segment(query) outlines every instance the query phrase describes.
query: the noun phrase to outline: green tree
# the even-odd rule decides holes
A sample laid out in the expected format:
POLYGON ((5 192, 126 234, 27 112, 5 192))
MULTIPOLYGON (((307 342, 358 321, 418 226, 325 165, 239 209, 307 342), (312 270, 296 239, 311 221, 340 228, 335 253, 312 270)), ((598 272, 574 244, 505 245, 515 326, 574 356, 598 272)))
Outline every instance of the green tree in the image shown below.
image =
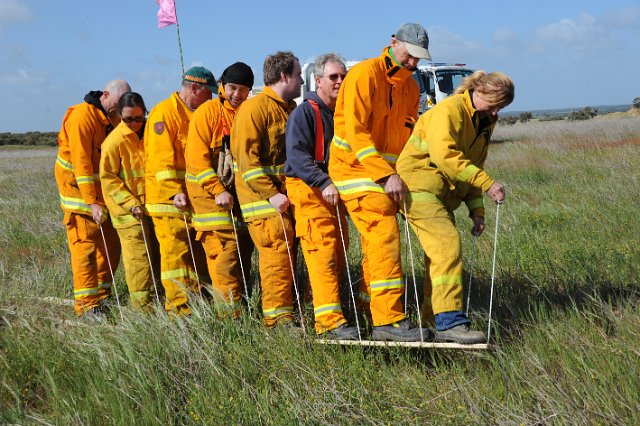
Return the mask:
POLYGON ((640 109, 640 97, 635 97, 632 104, 633 108, 640 109))

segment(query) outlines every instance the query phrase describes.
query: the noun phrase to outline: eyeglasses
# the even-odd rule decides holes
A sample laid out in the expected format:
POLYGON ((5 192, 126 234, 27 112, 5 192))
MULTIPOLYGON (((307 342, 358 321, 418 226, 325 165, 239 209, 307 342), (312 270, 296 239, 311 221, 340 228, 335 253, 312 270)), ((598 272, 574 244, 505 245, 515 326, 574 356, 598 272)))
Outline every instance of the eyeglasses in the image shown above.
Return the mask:
POLYGON ((121 119, 123 122, 128 124, 134 122, 138 123, 142 123, 145 121, 145 117, 143 116, 139 116, 135 117, 122 117, 122 119, 121 119))
POLYGON ((344 80, 346 76, 346 74, 338 73, 334 73, 332 74, 326 75, 325 77, 329 78, 332 82, 336 82, 340 76, 341 81, 342 80, 344 80))

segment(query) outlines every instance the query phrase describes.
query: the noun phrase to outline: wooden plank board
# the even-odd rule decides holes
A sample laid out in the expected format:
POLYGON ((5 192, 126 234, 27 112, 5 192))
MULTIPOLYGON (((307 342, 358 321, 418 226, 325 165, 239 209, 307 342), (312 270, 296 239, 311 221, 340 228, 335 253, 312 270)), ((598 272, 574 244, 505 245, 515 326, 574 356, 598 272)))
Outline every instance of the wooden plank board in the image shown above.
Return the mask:
POLYGON ((448 342, 403 342, 383 341, 363 340, 359 341, 355 340, 340 340, 318 339, 315 342, 322 344, 335 345, 358 346, 394 347, 404 347, 426 349, 451 349, 474 350, 486 350, 490 348, 490 345, 486 343, 472 344, 463 344, 448 342))

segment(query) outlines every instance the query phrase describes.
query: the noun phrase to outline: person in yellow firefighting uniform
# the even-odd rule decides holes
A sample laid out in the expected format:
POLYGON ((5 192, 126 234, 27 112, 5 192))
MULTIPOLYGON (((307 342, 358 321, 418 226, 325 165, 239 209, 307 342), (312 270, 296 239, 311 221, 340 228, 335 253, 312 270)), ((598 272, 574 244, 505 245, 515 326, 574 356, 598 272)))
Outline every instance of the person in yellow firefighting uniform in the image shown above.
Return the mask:
POLYGON ((299 95, 302 83, 300 62, 291 52, 276 52, 265 59, 263 70, 265 87, 263 91, 246 101, 238 111, 231 132, 231 151, 237 166, 235 181, 238 199, 243 218, 247 221, 251 237, 258 250, 262 293, 263 320, 266 327, 293 325, 292 277, 290 258, 293 235, 292 223, 288 213, 289 203, 286 193, 284 172, 285 150, 285 127, 289 113, 295 106, 294 98, 299 95))
POLYGON ((165 291, 165 308, 170 314, 187 315, 192 312, 187 302, 191 294, 199 294, 198 281, 194 268, 193 257, 196 262, 195 269, 202 273, 205 267, 204 253, 200 244, 196 244, 185 224, 191 216, 188 203, 185 179, 186 167, 184 152, 190 119, 194 110, 212 97, 212 93, 217 91, 217 84, 212 73, 204 67, 197 66, 189 69, 184 74, 180 91, 174 93, 168 98, 158 104, 150 111, 144 133, 146 210, 152 219, 160 249, 161 281, 165 291))
POLYGON ((144 216, 144 149, 142 138, 146 109, 143 99, 138 93, 128 92, 121 96, 118 105, 121 122, 103 142, 100 164, 100 180, 106 206, 121 243, 122 255, 129 294, 130 304, 134 309, 149 310, 153 300, 153 283, 148 253, 152 253, 151 248, 144 241, 150 239, 151 226, 150 219, 144 216))
POLYGON ((465 79, 452 96, 442 101, 420 117, 407 144, 400 155, 397 166, 398 173, 408 186, 407 217, 418 237, 427 257, 428 270, 423 311, 423 317, 427 319, 435 313, 436 340, 467 344, 484 342, 487 338, 483 332, 470 330, 469 320, 463 311, 462 259, 460 237, 455 225, 454 210, 464 201, 473 222, 472 233, 478 237, 485 229, 482 193, 486 192, 493 202, 502 203, 505 198, 504 186, 483 170, 487 156, 489 141, 497 120, 498 111, 511 103, 514 97, 514 86, 509 77, 500 72, 488 73, 479 70, 465 79))
POLYGON ((64 222, 67 232, 73 275, 74 301, 74 310, 77 315, 93 320, 101 321, 105 319, 101 304, 109 296, 113 279, 108 260, 115 269, 120 258, 120 248, 117 235, 106 213, 98 174, 101 146, 108 134, 120 121, 117 105, 119 99, 122 94, 131 90, 129 84, 123 80, 113 80, 107 83, 103 91, 91 91, 85 97, 83 103, 70 107, 65 114, 58 137, 59 148, 55 168, 55 176, 59 191, 61 208, 64 212, 64 222))
POLYGON ((243 269, 246 273, 250 268, 250 254, 253 246, 249 246, 248 254, 239 259, 237 237, 241 247, 246 239, 250 240, 248 233, 232 226, 238 222, 239 215, 235 215, 234 222, 231 217, 234 205, 233 168, 230 152, 230 132, 234 122, 236 111, 247 98, 254 82, 254 74, 249 66, 241 62, 236 62, 225 69, 220 79, 218 97, 201 105, 194 113, 190 122, 186 148, 187 178, 187 187, 189 198, 194 210, 193 223, 198 239, 202 244, 206 253, 209 272, 212 279, 214 300, 225 300, 231 305, 235 315, 240 313, 238 304, 243 293, 243 283, 247 278, 242 275, 243 269), (239 261, 244 261, 242 269, 239 261))
POLYGON ((308 93, 306 100, 291 113, 287 122, 286 133, 286 155, 285 169, 287 193, 294 208, 296 233, 300 240, 308 271, 313 297, 316 333, 326 338, 355 340, 359 337, 357 328, 348 325, 341 309, 339 287, 339 274, 344 271, 345 261, 344 252, 339 232, 338 220, 342 220, 343 229, 347 230, 344 218, 344 206, 341 207, 340 218, 336 209, 339 201, 339 193, 327 173, 330 144, 333 136, 333 112, 341 84, 346 74, 346 68, 342 58, 335 54, 330 53, 322 55, 316 59, 314 68, 316 91, 308 93))
POLYGON ((329 175, 336 186, 353 222, 361 235, 362 249, 368 265, 365 274, 369 279, 366 291, 370 296, 370 308, 373 328, 372 338, 378 340, 418 341, 432 337, 430 332, 413 326, 405 317, 402 304, 404 289, 400 256, 399 228, 396 217, 398 204, 402 205, 407 189, 395 170, 396 160, 408 138, 418 115, 419 88, 411 76, 421 58, 430 59, 427 32, 418 24, 405 24, 391 37, 391 45, 384 48, 379 57, 360 62, 351 68, 341 87, 334 115, 335 127, 329 161, 329 175))

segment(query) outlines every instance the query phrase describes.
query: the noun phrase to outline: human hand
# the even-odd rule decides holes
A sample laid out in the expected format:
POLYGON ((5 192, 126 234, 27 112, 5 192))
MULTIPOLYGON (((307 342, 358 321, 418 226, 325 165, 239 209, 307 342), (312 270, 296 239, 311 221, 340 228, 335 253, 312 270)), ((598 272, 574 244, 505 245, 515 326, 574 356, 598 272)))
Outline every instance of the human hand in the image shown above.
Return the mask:
POLYGON ((106 218, 104 215, 104 212, 102 206, 98 204, 94 203, 90 205, 92 217, 97 224, 102 224, 106 218))
POLYGON ((393 174, 389 176, 384 184, 384 189, 387 194, 395 201, 401 206, 406 196, 407 191, 407 187, 398 174, 393 174))
POLYGON ((502 204, 505 199, 505 189, 503 184, 499 181, 495 181, 492 185, 487 191, 488 196, 497 204, 502 204))
POLYGON ((333 183, 331 183, 322 191, 322 195, 326 202, 333 206, 337 205, 337 204, 339 200, 339 193, 336 187, 333 183))
POLYGON ((135 205, 137 206, 132 207, 130 211, 131 213, 134 217, 136 219, 139 221, 142 219, 143 215, 143 210, 141 206, 135 205))
POLYGON ((281 193, 277 193, 277 194, 269 198, 269 200, 268 200, 276 210, 280 213, 282 213, 286 211, 290 204, 289 200, 287 196, 281 193))
POLYGON ((485 222, 484 217, 480 216, 472 216, 473 226, 471 230, 472 234, 477 237, 480 236, 483 232, 485 228, 485 222))
POLYGON ((230 210, 233 205, 234 201, 233 196, 227 191, 225 191, 220 194, 216 196, 215 197, 215 203, 220 207, 226 210, 230 210))
POLYGON ((181 212, 185 210, 187 206, 187 198, 186 194, 182 193, 179 193, 174 196, 173 200, 173 204, 177 209, 181 211, 181 212))

